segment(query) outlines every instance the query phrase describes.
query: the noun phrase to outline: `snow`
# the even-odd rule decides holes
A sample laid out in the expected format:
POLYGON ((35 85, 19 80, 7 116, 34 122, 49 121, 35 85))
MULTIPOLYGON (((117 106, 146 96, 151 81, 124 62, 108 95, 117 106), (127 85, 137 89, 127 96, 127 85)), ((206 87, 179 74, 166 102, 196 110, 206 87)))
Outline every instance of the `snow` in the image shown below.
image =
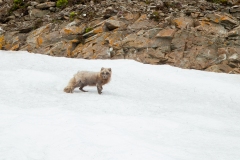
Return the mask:
POLYGON ((214 73, 192 70, 186 70, 165 65, 148 65, 139 63, 132 60, 89 60, 55 57, 18 51, 0 51, 0 160, 67 160, 124 160, 240 160, 240 97, 240 75, 214 73), (63 91, 69 80, 78 70, 98 71, 102 67, 111 67, 113 72, 111 83, 104 86, 102 95, 98 95, 96 87, 85 87, 89 92, 85 93, 75 89, 73 94, 68 94, 63 91))

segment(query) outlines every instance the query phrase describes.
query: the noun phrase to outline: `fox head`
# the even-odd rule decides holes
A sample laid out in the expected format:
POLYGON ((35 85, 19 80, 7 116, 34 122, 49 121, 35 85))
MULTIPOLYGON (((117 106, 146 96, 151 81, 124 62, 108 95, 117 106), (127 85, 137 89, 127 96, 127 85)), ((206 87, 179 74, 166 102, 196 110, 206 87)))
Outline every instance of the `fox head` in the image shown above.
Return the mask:
POLYGON ((110 78, 112 73, 111 68, 103 68, 102 66, 100 73, 100 74, 103 80, 104 79, 109 79, 110 78))

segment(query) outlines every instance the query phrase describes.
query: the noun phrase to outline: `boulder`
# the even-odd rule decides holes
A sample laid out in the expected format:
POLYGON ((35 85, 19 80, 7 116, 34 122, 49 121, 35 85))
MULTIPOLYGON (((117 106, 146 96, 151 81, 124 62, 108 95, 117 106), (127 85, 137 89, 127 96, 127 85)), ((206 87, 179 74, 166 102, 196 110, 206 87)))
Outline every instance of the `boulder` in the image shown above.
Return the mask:
POLYGON ((181 17, 173 19, 172 23, 178 28, 180 29, 189 28, 194 26, 194 22, 192 18, 188 17, 181 17))
POLYGON ((97 35, 97 36, 94 40, 90 41, 89 42, 84 44, 80 44, 73 50, 72 55, 74 57, 88 59, 102 59, 111 58, 110 49, 110 48, 106 43, 105 45, 106 41, 105 39, 109 36, 109 33, 101 33, 97 35))
POLYGON ((126 13, 122 15, 127 21, 136 21, 140 16, 140 14, 138 13, 126 13))
POLYGON ((92 30, 91 30, 88 32, 84 34, 83 35, 84 38, 88 38, 95 35, 99 33, 101 33, 105 31, 105 29, 104 25, 100 25, 102 26, 99 26, 95 28, 92 30))
POLYGON ((31 46, 33 47, 31 48, 37 48, 41 46, 43 42, 43 37, 41 36, 45 33, 49 33, 51 26, 51 24, 47 24, 49 25, 43 26, 41 27, 36 30, 32 31, 29 35, 26 40, 26 43, 31 46))
POLYGON ((227 33, 227 37, 236 37, 240 35, 240 26, 237 27, 227 33))
POLYGON ((151 38, 151 39, 146 36, 145 32, 142 32, 141 30, 137 33, 133 33, 126 36, 122 41, 118 41, 113 44, 113 47, 119 48, 119 46, 126 48, 134 48, 138 49, 149 48, 166 47, 167 45, 170 50, 170 45, 171 41, 170 39, 162 38, 151 38))
POLYGON ((114 32, 110 33, 110 35, 105 39, 106 41, 109 45, 110 46, 116 48, 121 48, 122 46, 122 41, 126 35, 127 33, 124 31, 112 31, 114 32))
POLYGON ((124 53, 123 49, 118 50, 114 51, 112 55, 111 54, 111 59, 124 59, 125 57, 125 51, 124 53))
POLYGON ((173 38, 171 42, 171 50, 175 50, 182 51, 182 52, 187 49, 186 46, 188 38, 190 34, 188 31, 184 30, 178 30, 180 31, 176 31, 173 38))
POLYGON ((112 20, 106 20, 105 23, 106 26, 109 31, 111 31, 124 25, 126 23, 120 22, 122 21, 112 20))
POLYGON ((61 29, 60 33, 62 37, 70 40, 73 39, 75 39, 77 36, 82 34, 85 33, 86 26, 87 25, 83 24, 79 26, 74 26, 68 25, 66 26, 62 29, 61 29))
POLYGON ((51 7, 55 7, 56 6, 56 2, 44 2, 46 3, 41 3, 36 5, 35 7, 38 9, 47 9, 51 7))
POLYGON ((229 66, 225 64, 217 64, 219 65, 214 65, 207 68, 205 71, 215 72, 222 73, 229 73, 233 71, 233 69, 229 66))
POLYGON ((148 18, 146 14, 142 14, 133 24, 128 26, 128 27, 130 30, 137 29, 143 29, 152 28, 157 25, 157 22, 150 20, 148 18))
POLYGON ((156 37, 165 38, 173 38, 174 34, 176 31, 176 29, 164 29, 160 31, 156 36, 156 37))
POLYGON ((34 9, 30 9, 32 10, 29 10, 30 19, 42 18, 48 14, 49 14, 50 11, 46 10, 34 9))
POLYGON ((53 56, 68 57, 72 57, 71 53, 73 49, 74 45, 70 40, 70 42, 66 41, 61 41, 54 44, 54 45, 50 47, 46 47, 45 50, 46 50, 44 54, 50 55, 53 56))
POLYGON ((226 28, 225 30, 225 27, 220 24, 216 23, 210 22, 203 20, 204 21, 199 21, 199 23, 200 25, 196 27, 195 26, 196 30, 200 31, 204 31, 208 34, 206 35, 215 35, 226 36, 224 35, 228 32, 226 28))
POLYGON ((209 14, 207 14, 206 17, 211 21, 215 23, 217 23, 223 25, 225 28, 230 29, 234 28, 235 26, 239 24, 237 20, 238 19, 236 19, 229 14, 225 13, 226 14, 211 13, 209 14))

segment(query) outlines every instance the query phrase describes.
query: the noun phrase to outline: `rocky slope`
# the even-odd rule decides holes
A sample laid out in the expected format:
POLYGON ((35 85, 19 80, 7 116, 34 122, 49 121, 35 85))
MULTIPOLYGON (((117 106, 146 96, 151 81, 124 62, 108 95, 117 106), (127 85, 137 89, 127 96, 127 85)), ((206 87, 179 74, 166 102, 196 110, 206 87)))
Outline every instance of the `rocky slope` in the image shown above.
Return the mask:
POLYGON ((60 4, 56 1, 36 0, 37 1, 5 0, 0 0, 0 49, 7 50, 25 50, 32 52, 56 56, 62 56, 74 58, 97 59, 133 59, 140 62, 150 64, 168 64, 179 67, 218 72, 233 73, 240 73, 240 25, 239 21, 240 17, 240 6, 238 0, 214 0, 214 2, 187 0, 177 0, 173 1, 165 0, 96 0, 92 1, 86 0, 69 0, 68 3, 60 4))

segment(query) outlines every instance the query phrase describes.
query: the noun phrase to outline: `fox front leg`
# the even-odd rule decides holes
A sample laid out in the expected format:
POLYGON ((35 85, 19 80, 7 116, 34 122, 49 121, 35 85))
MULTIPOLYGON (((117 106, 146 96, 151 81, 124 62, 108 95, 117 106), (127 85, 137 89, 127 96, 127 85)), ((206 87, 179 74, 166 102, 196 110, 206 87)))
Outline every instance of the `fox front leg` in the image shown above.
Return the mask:
POLYGON ((99 94, 103 93, 102 92, 102 88, 103 89, 101 85, 99 84, 97 84, 98 95, 99 94))

